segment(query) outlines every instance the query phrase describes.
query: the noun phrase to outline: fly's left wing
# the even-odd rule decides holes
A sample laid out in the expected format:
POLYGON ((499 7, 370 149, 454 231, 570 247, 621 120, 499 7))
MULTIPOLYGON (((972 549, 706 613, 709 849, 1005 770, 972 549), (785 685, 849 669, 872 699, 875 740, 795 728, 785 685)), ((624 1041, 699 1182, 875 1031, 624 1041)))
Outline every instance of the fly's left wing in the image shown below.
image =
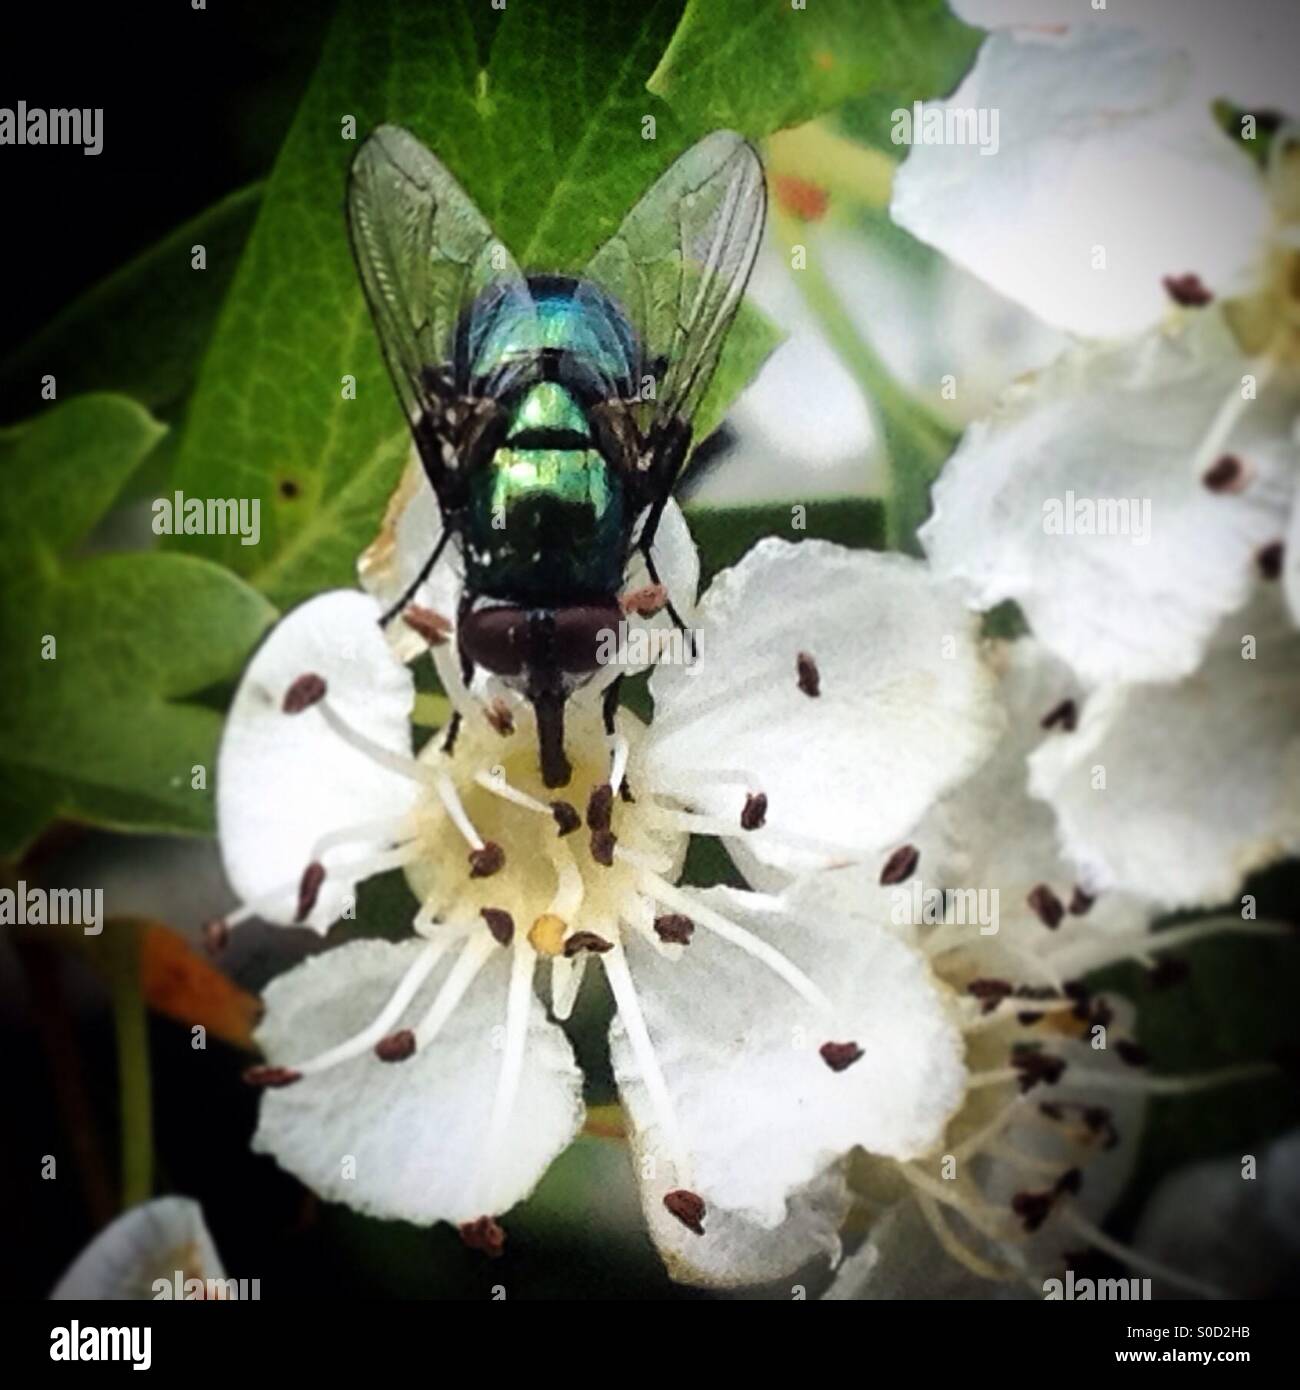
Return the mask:
POLYGON ((643 373, 652 385, 626 406, 635 422, 642 449, 639 467, 653 470, 669 448, 672 474, 663 485, 669 489, 689 449, 691 423, 715 371, 726 335, 742 300, 760 241, 766 209, 766 190, 761 162, 754 148, 735 132, 718 130, 687 150, 639 201, 585 269, 583 276, 615 301, 641 336, 643 373))
POLYGON ((352 249, 388 369, 443 511, 456 504, 459 478, 474 441, 489 429, 496 406, 489 393, 479 390, 482 364, 476 360, 477 344, 502 341, 501 324, 509 324, 512 338, 526 347, 538 339, 535 307, 523 275, 480 211, 441 162, 407 130, 388 125, 378 127, 359 150, 351 169, 346 208, 352 249))

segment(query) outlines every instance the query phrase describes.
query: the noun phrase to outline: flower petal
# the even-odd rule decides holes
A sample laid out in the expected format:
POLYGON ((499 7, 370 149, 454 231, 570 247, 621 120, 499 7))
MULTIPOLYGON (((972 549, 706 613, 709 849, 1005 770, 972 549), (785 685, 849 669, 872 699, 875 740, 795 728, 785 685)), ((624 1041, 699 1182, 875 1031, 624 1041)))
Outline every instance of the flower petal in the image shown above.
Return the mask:
POLYGON ((155 1298, 154 1281, 165 1280, 171 1290, 178 1271, 184 1279, 224 1279, 225 1273, 197 1201, 174 1196, 156 1199, 128 1209, 94 1238, 65 1272, 49 1296, 54 1300, 146 1300, 155 1298))
POLYGON ((253 655, 234 698, 223 737, 217 768, 217 816, 223 860, 230 883, 247 903, 268 898, 258 911, 265 920, 288 924, 296 919, 298 878, 317 856, 329 870, 306 922, 322 933, 342 913, 363 874, 347 872, 389 840, 376 830, 316 855, 321 838, 344 827, 399 818, 415 799, 416 784, 364 755, 333 733, 316 707, 287 715, 281 705, 293 681, 308 673, 324 678, 330 707, 354 728, 393 754, 411 754, 409 717, 415 693, 410 673, 392 656, 377 623, 380 608, 374 599, 353 591, 333 591, 309 600, 284 617, 253 655))
MULTIPOLYGON (((264 1095, 254 1144, 322 1196, 373 1216, 425 1224, 443 1220, 459 1223, 504 1212, 529 1194, 553 1158, 565 1148, 582 1123, 581 1077, 568 1041, 532 997, 519 1087, 505 1141, 493 1155, 484 1152, 503 1053, 493 1040, 505 1018, 510 951, 495 950, 436 1039, 402 1062, 385 1063, 371 1051, 264 1095)), ((265 993, 267 1013, 257 1038, 272 1064, 290 1066, 325 1051, 369 1026, 428 943, 360 940, 313 957, 274 981, 265 993)), ((421 1017, 450 969, 445 959, 425 980, 408 1009, 406 1027, 421 1017)))
MULTIPOLYGON (((643 1017, 674 1110, 682 1148, 690 1161, 690 1186, 706 1203, 704 1243, 709 1241, 715 1212, 728 1241, 734 1239, 733 1217, 772 1232, 797 1214, 798 1196, 854 1145, 897 1158, 920 1155, 936 1142, 964 1093, 963 1045, 945 991, 933 980, 924 957, 870 921, 834 911, 823 884, 797 885, 782 903, 722 887, 700 892, 697 900, 781 954, 826 996, 832 1012, 823 1013, 768 963, 701 923, 678 961, 668 960, 637 936, 626 947, 643 1017), (834 1070, 819 1051, 827 1043, 855 1045, 862 1055, 834 1070)), ((651 1155, 661 1181, 672 1162, 673 1138, 661 1132, 640 1056, 620 1019, 610 1033, 615 1073, 643 1155, 651 1155)), ((806 1240, 791 1245, 782 1238, 777 1248, 806 1249, 806 1240)), ((701 1256, 706 1268, 720 1261, 701 1256)))
POLYGON ((902 835, 941 793, 973 769, 989 753, 1000 726, 994 679, 978 654, 975 621, 921 563, 904 557, 849 550, 817 540, 793 544, 769 537, 713 582, 697 613, 698 660, 689 665, 657 667, 650 684, 657 708, 644 760, 654 788, 701 812, 727 818, 759 861, 787 872, 827 863, 827 852, 806 839, 825 841, 838 857, 871 854, 902 835), (766 827, 746 832, 738 828, 747 790, 767 795, 766 827), (801 653, 815 665, 819 694, 810 697, 808 675, 801 677, 801 653), (717 778, 718 771, 737 773, 753 782, 750 787, 717 778))
POLYGON ((1171 908, 1209 906, 1231 899, 1245 875, 1300 849, 1300 636, 1290 624, 1275 586, 1262 586, 1251 606, 1224 621, 1202 668, 1191 679, 1169 686, 1105 687, 1085 704, 1075 737, 1042 746, 1031 758, 1031 790, 1053 805, 1067 853, 1076 862, 1089 889, 1119 888, 1145 895, 1171 908))
POLYGON ((915 144, 894 180, 893 219, 1055 327, 1102 337, 1136 332, 1158 321, 1169 307, 1163 277, 1193 272, 1216 295, 1240 289, 1267 224, 1263 182, 1249 160, 1215 125, 1207 105, 1190 93, 1186 58, 1130 29, 1087 25, 1050 41, 995 33, 984 42, 973 69, 948 103, 929 104, 926 112, 979 111, 998 114, 997 146, 952 142, 915 144))
POLYGON ((994 417, 972 428, 945 468, 933 492, 934 512, 920 537, 937 575, 964 583, 972 604, 985 610, 1011 597, 1019 603, 1039 640, 1089 681, 1171 679, 1194 670, 1219 619, 1244 604, 1254 578, 1256 551, 1281 535, 1295 484, 1295 447, 1288 438, 1288 404, 1281 392, 1242 402, 1242 377, 1253 370, 1216 314, 1205 310, 1189 325, 1113 347, 1076 349, 1029 383, 1013 388, 994 417), (1239 490, 1213 491, 1202 479, 1209 466, 1225 455, 1237 456, 1246 484, 1239 490), (1240 407, 1239 420, 1207 460, 1196 465, 1221 411, 1240 407))

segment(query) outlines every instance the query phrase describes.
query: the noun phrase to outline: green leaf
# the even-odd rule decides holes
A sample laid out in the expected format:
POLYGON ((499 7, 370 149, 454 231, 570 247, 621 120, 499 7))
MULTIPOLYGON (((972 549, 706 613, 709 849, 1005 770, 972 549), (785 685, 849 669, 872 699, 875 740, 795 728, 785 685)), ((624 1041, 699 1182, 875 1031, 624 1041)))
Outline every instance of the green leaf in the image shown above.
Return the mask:
POLYGON ((119 828, 202 831, 212 824, 211 783, 221 716, 184 699, 232 675, 275 612, 234 575, 199 558, 151 553, 70 558, 159 437, 162 430, 139 405, 119 397, 97 394, 67 402, 26 424, 0 432, 0 471, 7 501, 0 525, 5 590, 0 615, 0 648, 6 652, 5 678, 0 687, 0 852, 20 849, 55 815, 119 828), (207 787, 192 788, 194 767, 205 767, 207 787))
MULTIPOLYGON (((398 0, 345 0, 266 190, 265 201, 203 367, 177 460, 176 485, 191 496, 257 498, 262 504, 262 541, 243 548, 236 537, 181 537, 169 542, 228 564, 282 606, 328 586, 353 583, 356 554, 371 540, 409 449, 406 430, 382 365, 349 252, 341 207, 347 172, 360 140, 383 120, 403 124, 421 138, 453 172, 524 267, 560 270, 580 268, 645 189, 703 128, 685 126, 644 85, 673 33, 680 6, 672 0, 622 4, 591 0, 568 6, 562 24, 543 6, 511 5, 488 21, 483 4, 454 0, 440 7, 437 22, 398 0), (655 117, 655 139, 643 139, 643 117, 655 117), (356 379, 355 399, 344 399, 344 376, 356 379), (344 118, 355 120, 355 138, 343 138, 344 118)), ((734 330, 701 423, 707 429, 753 373, 776 339, 770 326, 754 315, 734 330)))
POLYGON ((810 119, 848 99, 871 92, 888 93, 892 104, 941 93, 963 68, 978 39, 978 32, 954 19, 945 0, 809 0, 803 9, 781 0, 689 0, 680 25, 649 84, 650 90, 668 101, 681 119, 704 125, 733 127, 755 139, 810 119))
POLYGON ((38 406, 40 377, 54 374, 61 400, 84 392, 106 390, 130 396, 157 415, 173 415, 192 386, 202 356, 257 211, 261 188, 252 186, 231 195, 181 227, 70 305, 31 341, 0 364, 0 414, 7 418, 26 415, 38 406), (206 269, 192 269, 192 248, 200 244, 206 249, 206 269))

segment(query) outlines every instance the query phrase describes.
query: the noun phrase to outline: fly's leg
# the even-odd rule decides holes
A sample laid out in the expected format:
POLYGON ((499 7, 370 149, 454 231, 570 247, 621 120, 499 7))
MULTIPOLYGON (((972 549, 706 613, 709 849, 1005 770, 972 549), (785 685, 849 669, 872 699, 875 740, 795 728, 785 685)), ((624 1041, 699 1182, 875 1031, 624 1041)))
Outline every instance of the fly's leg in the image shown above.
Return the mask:
POLYGON ((451 534, 450 528, 445 528, 431 553, 416 577, 399 598, 379 619, 380 627, 386 627, 391 620, 404 610, 410 600, 428 577, 441 554, 451 534))

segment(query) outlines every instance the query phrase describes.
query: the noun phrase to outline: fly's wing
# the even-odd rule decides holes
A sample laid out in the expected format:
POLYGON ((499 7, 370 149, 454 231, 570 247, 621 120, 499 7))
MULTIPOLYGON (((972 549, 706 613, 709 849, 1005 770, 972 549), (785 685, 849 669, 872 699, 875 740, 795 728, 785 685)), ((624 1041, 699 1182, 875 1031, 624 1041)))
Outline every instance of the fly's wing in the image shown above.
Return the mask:
POLYGON ((462 464, 464 443, 493 404, 473 398, 478 369, 474 346, 499 337, 483 319, 517 318, 525 341, 534 334, 535 313, 527 285, 515 263, 457 181, 422 143, 403 128, 384 124, 361 147, 352 165, 347 198, 347 217, 353 253, 386 362, 429 475, 439 495, 462 464))
MULTIPOLYGON (((762 166, 754 148, 735 132, 718 130, 687 150, 635 205, 613 237, 594 256, 583 276, 617 302, 642 339, 642 369, 653 381, 653 393, 640 391, 641 399, 630 404, 640 438, 654 451, 656 441, 688 429, 713 375, 728 330, 739 308, 761 237, 767 202, 762 166)), ((643 468, 654 464, 649 457, 640 460, 643 468)))

